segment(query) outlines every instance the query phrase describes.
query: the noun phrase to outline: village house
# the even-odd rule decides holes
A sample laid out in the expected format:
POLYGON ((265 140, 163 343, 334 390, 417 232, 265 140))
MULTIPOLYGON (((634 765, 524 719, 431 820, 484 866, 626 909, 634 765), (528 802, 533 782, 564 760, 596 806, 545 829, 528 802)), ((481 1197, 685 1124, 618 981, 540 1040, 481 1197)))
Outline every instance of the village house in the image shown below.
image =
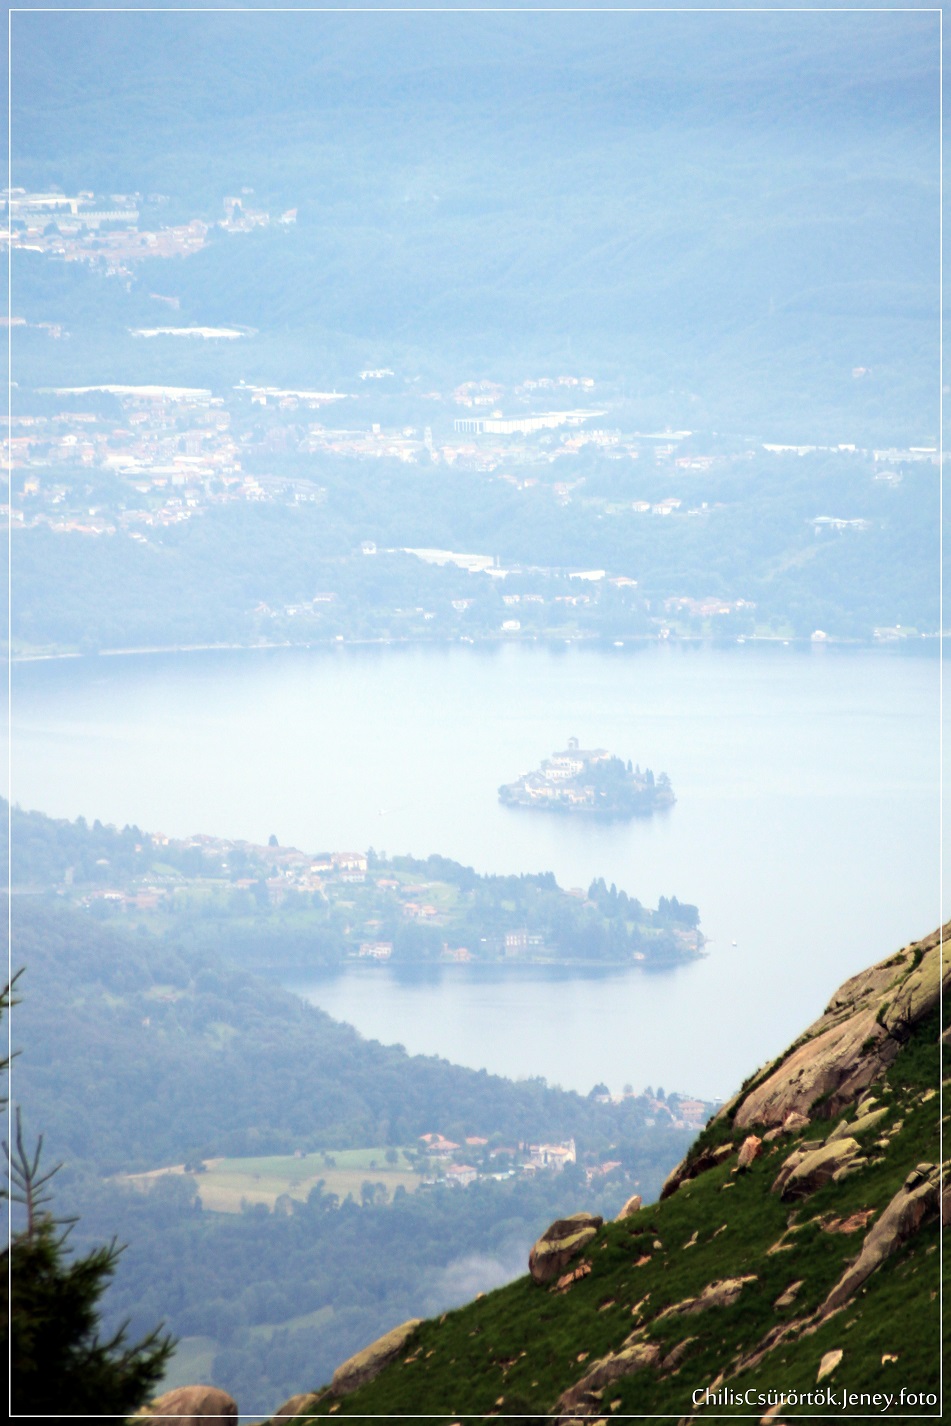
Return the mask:
POLYGON ((452 1164, 445 1171, 446 1182, 454 1186, 465 1187, 475 1181, 478 1175, 476 1170, 473 1166, 452 1164))
POLYGON ((531 933, 524 929, 506 933, 504 943, 506 955, 510 956, 519 954, 528 951, 542 948, 544 944, 544 939, 542 935, 537 933, 531 933))
POLYGON ((460 1146, 437 1132, 431 1132, 418 1137, 424 1152, 433 1157, 451 1157, 460 1146))
POLYGON ((532 1145, 529 1149, 529 1163, 538 1168, 546 1168, 558 1171, 564 1168, 567 1163, 576 1163, 577 1159, 575 1142, 573 1138, 565 1143, 532 1145))
POLYGON ((365 875, 368 865, 367 858, 365 854, 350 852, 340 852, 332 854, 332 863, 334 868, 341 872, 359 872, 365 875))
POLYGON ((391 959, 394 943, 386 941, 365 941, 360 944, 359 951, 359 957, 370 958, 381 961, 391 959))

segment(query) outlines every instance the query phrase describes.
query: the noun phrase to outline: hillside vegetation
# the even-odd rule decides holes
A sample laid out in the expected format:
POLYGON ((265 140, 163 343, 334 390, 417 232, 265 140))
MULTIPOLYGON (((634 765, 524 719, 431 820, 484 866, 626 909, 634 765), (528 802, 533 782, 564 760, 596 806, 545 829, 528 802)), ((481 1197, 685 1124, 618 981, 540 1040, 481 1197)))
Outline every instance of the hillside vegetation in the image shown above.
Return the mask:
MULTIPOLYGON (((103 1330, 110 1334, 125 1320, 140 1335, 162 1320, 180 1343, 168 1382, 199 1379, 229 1389, 247 1411, 264 1415, 302 1379, 329 1377, 337 1363, 398 1320, 454 1306, 518 1273, 523 1248, 551 1219, 580 1205, 610 1215, 634 1188, 653 1195, 691 1140, 673 1095, 661 1104, 642 1094, 607 1103, 596 1087, 586 1096, 561 1091, 539 1079, 515 1082, 366 1039, 247 967, 230 918, 194 923, 222 927, 211 939, 180 935, 187 917, 169 916, 153 935, 130 909, 107 916, 68 902, 102 871, 123 884, 136 876, 148 841, 141 832, 65 823, 14 811, 14 887, 12 924, 14 964, 23 966, 22 999, 13 1010, 14 1095, 29 1134, 42 1131, 49 1163, 63 1162, 56 1193, 57 1212, 79 1220, 69 1240, 74 1252, 91 1251, 112 1237, 126 1244, 103 1302, 103 1330), (421 1136, 435 1133, 449 1139, 479 1178, 462 1191, 443 1181, 448 1158, 429 1163, 421 1136), (579 1162, 536 1175, 516 1169, 534 1144, 575 1140, 579 1162)), ((263 908, 261 926, 277 926, 281 913, 263 908)), ((183 852, 182 874, 195 872, 189 861, 202 853, 183 852)))
POLYGON ((778 1059, 757 1072, 712 1120, 666 1183, 659 1201, 603 1226, 589 1215, 551 1229, 549 1238, 575 1232, 549 1280, 521 1279, 441 1318, 410 1325, 339 1367, 330 1386, 292 1403, 301 1415, 369 1416, 375 1413, 449 1422, 469 1412, 531 1422, 543 1416, 563 1422, 637 1414, 688 1420, 730 1413, 780 1421, 779 1393, 785 1393, 791 1414, 846 1410, 905 1415, 934 1409, 939 1387, 939 1008, 942 979, 942 934, 937 932, 844 983, 819 1019, 778 1059))

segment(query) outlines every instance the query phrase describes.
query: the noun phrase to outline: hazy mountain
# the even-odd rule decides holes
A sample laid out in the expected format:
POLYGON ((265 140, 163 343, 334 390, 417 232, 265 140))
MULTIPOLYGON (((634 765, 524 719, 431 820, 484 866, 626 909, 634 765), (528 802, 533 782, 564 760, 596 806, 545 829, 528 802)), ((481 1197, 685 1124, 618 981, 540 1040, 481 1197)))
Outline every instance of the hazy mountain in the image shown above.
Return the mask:
MULTIPOLYGON (((201 253, 174 266, 184 321, 239 322, 280 334, 302 371, 315 350, 356 342, 365 351, 464 362, 477 374, 539 356, 576 357, 600 372, 617 370, 725 419, 746 422, 789 406, 832 408, 843 426, 890 421, 923 437, 932 429, 937 330, 938 170, 936 16, 928 14, 135 14, 16 14, 13 29, 13 183, 168 196, 165 215, 220 217, 222 196, 253 187, 256 202, 299 209, 295 227, 234 240, 221 234, 201 253), (857 365, 876 371, 875 392, 850 378, 857 365)), ((16 300, 33 315, 76 302, 86 324, 120 332, 153 279, 144 274, 127 294, 118 283, 17 258, 14 270, 16 300)))

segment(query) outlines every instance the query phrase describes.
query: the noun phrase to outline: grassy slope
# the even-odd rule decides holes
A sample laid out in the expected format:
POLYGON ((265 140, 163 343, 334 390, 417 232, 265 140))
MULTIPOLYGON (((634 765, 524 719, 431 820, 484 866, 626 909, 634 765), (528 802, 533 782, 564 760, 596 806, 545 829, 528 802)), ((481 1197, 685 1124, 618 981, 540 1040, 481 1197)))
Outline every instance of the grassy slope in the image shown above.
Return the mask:
MULTIPOLYGON (((814 1126, 765 1146, 765 1154, 745 1175, 731 1173, 732 1160, 683 1185, 677 1193, 620 1224, 606 1225, 587 1253, 593 1272, 558 1295, 523 1279, 420 1328, 401 1358, 368 1385, 342 1399, 324 1398, 314 1411, 351 1417, 377 1413, 451 1421, 460 1413, 493 1414, 528 1421, 552 1410, 558 1397, 600 1356, 618 1349, 633 1328, 716 1280, 748 1273, 757 1275, 733 1305, 692 1316, 674 1316, 651 1327, 647 1339, 672 1346, 695 1335, 680 1369, 664 1377, 651 1368, 605 1387, 601 1401, 604 1415, 635 1413, 679 1417, 691 1414, 691 1390, 710 1383, 784 1318, 805 1316, 817 1307, 860 1247, 863 1234, 825 1232, 823 1222, 869 1208, 880 1214, 916 1164, 938 1160, 938 1011, 923 1020, 875 1093, 889 1112, 874 1134, 886 1142, 865 1168, 791 1206, 769 1191, 779 1166, 799 1141, 817 1137, 814 1126), (802 1280, 794 1307, 776 1310, 772 1304, 791 1283, 802 1280)), ((859 1391, 937 1390, 939 1343, 937 1225, 931 1222, 885 1263, 851 1302, 813 1333, 785 1342, 758 1366, 727 1381, 732 1390, 814 1390, 820 1360, 826 1351, 842 1347, 845 1356, 827 1385, 859 1391), (882 1362, 885 1353, 898 1355, 898 1362, 882 1362)), ((714 1408, 722 1414, 749 1414, 749 1406, 714 1408)), ((723 1121, 707 1134, 725 1137, 723 1121)), ((821 1125, 823 1137, 839 1120, 821 1125)))

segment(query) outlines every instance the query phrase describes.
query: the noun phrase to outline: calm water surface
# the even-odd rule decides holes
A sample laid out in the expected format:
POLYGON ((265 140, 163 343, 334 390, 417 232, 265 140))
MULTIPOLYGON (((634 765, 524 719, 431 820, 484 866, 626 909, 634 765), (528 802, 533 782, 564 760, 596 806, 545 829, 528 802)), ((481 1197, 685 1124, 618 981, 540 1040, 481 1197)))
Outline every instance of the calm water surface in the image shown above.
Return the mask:
POLYGON ((111 658, 19 665, 14 669, 13 798, 56 816, 86 816, 180 836, 202 831, 263 842, 270 833, 308 850, 364 849, 448 855, 484 871, 554 871, 562 885, 584 887, 599 874, 650 904, 670 893, 698 904, 710 946, 706 961, 665 974, 630 972, 584 976, 455 967, 436 973, 360 967, 301 988, 310 999, 377 1038, 512 1075, 538 1074, 585 1092, 598 1080, 724 1095, 814 1016, 843 977, 939 923, 938 659, 883 651, 744 647, 736 648, 542 649, 289 650, 111 658), (597 824, 502 809, 495 789, 529 768, 573 735, 670 774, 679 802, 668 814, 629 824, 597 824))

